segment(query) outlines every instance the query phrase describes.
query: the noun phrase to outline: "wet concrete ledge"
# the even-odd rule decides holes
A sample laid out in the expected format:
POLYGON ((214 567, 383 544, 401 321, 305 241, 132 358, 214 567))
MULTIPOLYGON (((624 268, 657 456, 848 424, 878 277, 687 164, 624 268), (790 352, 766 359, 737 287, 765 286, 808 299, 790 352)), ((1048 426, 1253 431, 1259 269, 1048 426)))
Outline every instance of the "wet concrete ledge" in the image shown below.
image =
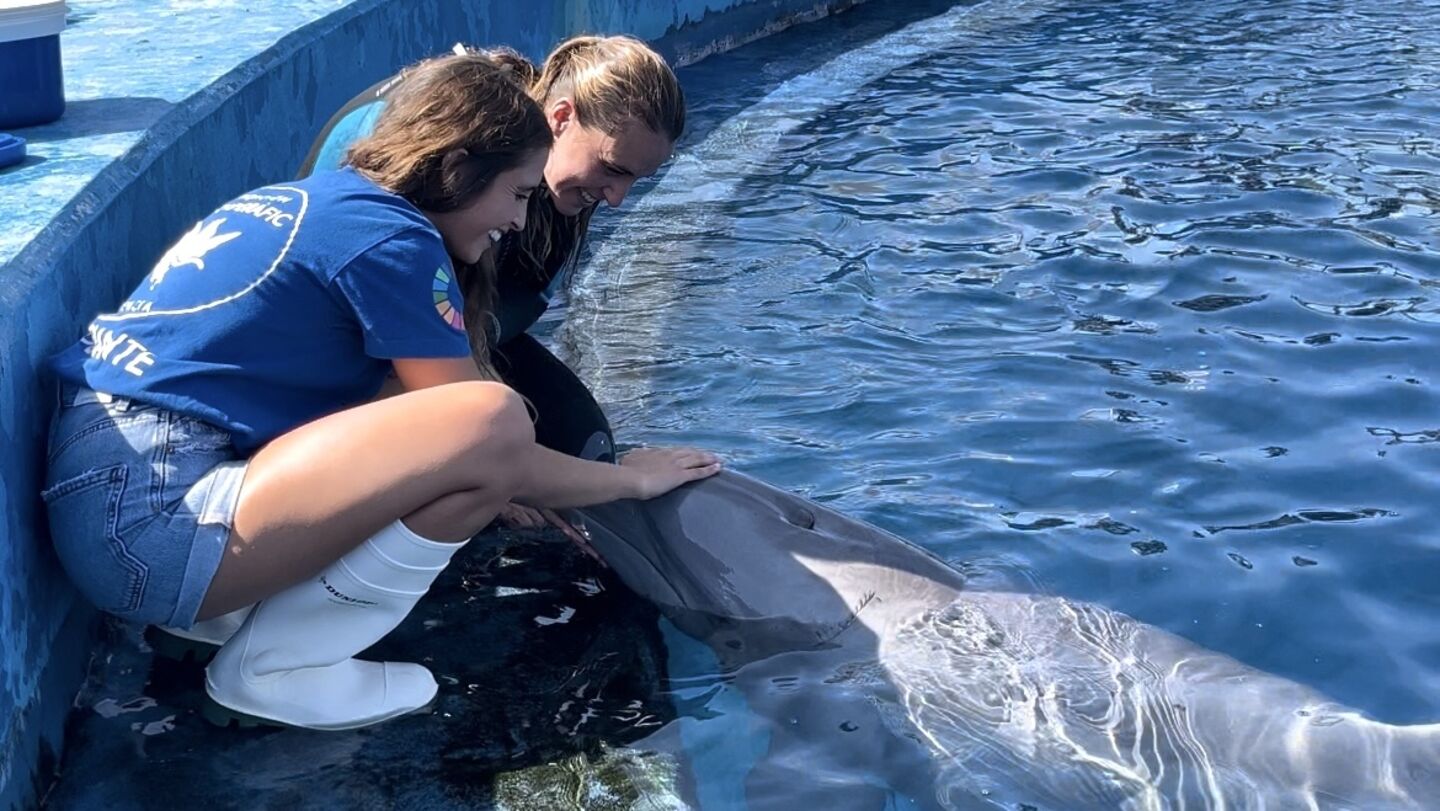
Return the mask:
POLYGON ((0 173, 0 693, 0 809, 34 806, 61 755, 63 723, 97 643, 98 617, 75 598, 49 549, 38 492, 52 396, 40 370, 46 358, 76 338, 91 315, 120 301, 181 229, 239 191, 292 176, 308 144, 330 113, 357 91, 411 61, 445 50, 455 41, 508 44, 536 58, 570 34, 628 32, 648 39, 681 64, 851 5, 859 0, 544 0, 520 4, 501 0, 299 0, 279 5, 229 0, 146 2, 139 0, 71 0, 70 26, 62 37, 69 111, 55 124, 15 131, 30 142, 30 158, 0 173))
POLYGON ((674 720, 676 709, 662 688, 666 652, 655 611, 557 533, 488 532, 463 549, 407 620, 363 658, 422 662, 435 673, 441 693, 429 712, 350 732, 216 727, 202 720, 203 668, 194 661, 177 662, 156 655, 140 628, 108 619, 102 625, 104 656, 95 657, 69 723, 61 775, 44 800, 55 811, 141 811, 154 808, 205 808, 210 811, 307 808, 316 811, 372 809, 552 811, 675 807, 680 765, 662 756, 637 754, 625 747, 674 720))

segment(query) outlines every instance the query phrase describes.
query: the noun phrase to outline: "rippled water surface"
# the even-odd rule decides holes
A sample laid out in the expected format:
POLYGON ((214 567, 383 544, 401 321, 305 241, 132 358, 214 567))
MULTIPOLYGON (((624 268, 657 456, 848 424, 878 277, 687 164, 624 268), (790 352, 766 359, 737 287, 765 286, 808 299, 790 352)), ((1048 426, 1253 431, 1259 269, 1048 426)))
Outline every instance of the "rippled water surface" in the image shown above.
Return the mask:
POLYGON ((626 218, 617 219, 573 295, 561 340, 609 410, 623 441, 697 444, 722 450, 734 466, 920 542, 992 587, 1035 590, 1097 602, 1302 683, 1392 724, 1440 720, 1440 540, 1433 507, 1440 470, 1440 291, 1440 2, 1218 2, 1006 2, 957 7, 889 33, 870 31, 886 14, 868 7, 814 31, 705 62, 685 75, 696 120, 708 123, 626 218))

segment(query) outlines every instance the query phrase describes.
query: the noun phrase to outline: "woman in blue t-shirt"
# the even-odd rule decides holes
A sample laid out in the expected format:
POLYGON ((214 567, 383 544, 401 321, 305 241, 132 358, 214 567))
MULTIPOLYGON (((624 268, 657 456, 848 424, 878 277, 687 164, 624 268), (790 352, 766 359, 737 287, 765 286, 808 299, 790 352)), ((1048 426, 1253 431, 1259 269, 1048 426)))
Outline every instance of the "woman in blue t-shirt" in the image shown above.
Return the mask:
POLYGON ((458 547, 513 501, 534 508, 567 508, 627 497, 648 498, 716 472, 719 462, 709 453, 685 449, 632 451, 617 465, 583 460, 538 446, 523 400, 509 387, 482 379, 466 329, 467 301, 451 262, 475 263, 506 235, 525 227, 528 201, 540 184, 553 136, 543 111, 524 91, 525 65, 492 55, 466 54, 427 61, 412 69, 369 135, 352 146, 348 169, 246 193, 217 209, 178 240, 117 311, 96 316, 86 338, 54 360, 63 398, 52 431, 45 493, 55 546, 68 573, 89 601, 127 620, 181 627, 231 612, 246 618, 207 669, 207 693, 220 717, 332 730, 364 726, 424 707, 437 693, 433 675, 418 664, 365 662, 351 658, 393 629, 422 597, 458 547), (376 398, 392 369, 402 392, 376 398))
MULTIPOLYGON (((612 208, 620 205, 637 179, 654 173, 670 156, 685 127, 685 101, 674 72, 654 50, 635 38, 580 36, 557 45, 530 84, 531 95, 541 103, 555 142, 544 170, 544 181, 530 200, 525 229, 505 236, 481 266, 456 266, 463 280, 488 276, 496 281, 480 285, 498 291, 491 301, 473 295, 467 303, 483 311, 466 323, 477 336, 477 359, 525 397, 535 410, 536 441, 547 447, 582 458, 614 461, 614 443, 608 421, 584 383, 527 331, 546 310, 553 295, 567 283, 579 257, 592 215, 601 201, 612 208)), ((350 144, 370 131, 387 102, 409 79, 404 71, 363 91, 333 115, 315 141, 299 175, 340 168, 350 144)), ((536 526, 548 520, 565 527, 555 515, 512 504, 500 516, 513 526, 536 526)))

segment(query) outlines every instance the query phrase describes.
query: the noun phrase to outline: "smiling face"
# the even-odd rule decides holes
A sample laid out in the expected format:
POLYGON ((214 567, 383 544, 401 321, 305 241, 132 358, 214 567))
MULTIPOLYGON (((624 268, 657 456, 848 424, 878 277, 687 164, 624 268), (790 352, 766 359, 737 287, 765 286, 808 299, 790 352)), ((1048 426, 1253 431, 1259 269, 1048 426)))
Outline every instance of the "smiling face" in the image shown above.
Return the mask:
POLYGON ((498 174, 480 193, 462 207, 446 212, 423 212, 440 232, 448 250, 456 259, 467 264, 475 263, 505 232, 523 230, 529 198, 541 182, 548 153, 543 149, 529 154, 521 164, 498 174))
POLYGON ((546 113, 555 141, 544 171, 545 182, 551 192, 556 210, 564 216, 574 216, 603 200, 611 208, 621 205, 636 180, 654 174, 671 155, 674 146, 665 136, 651 130, 639 121, 631 121, 613 135, 582 125, 569 98, 561 98, 549 104, 546 113))

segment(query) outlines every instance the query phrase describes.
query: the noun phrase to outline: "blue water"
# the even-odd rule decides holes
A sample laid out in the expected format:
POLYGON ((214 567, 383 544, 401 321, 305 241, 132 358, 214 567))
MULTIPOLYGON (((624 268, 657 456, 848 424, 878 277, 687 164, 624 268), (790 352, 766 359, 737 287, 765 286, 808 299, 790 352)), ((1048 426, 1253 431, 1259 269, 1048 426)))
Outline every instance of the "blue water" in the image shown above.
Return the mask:
POLYGON ((1388 723, 1440 721, 1440 537, 1433 508, 1440 471, 1440 144, 1440 1, 990 2, 950 10, 943 25, 888 25, 879 8, 697 65, 684 76, 701 130, 628 218, 616 219, 571 302, 561 340, 605 403, 624 441, 714 447, 737 468, 798 491, 925 545, 991 587, 1032 589, 1100 603, 1316 689, 1388 723))

